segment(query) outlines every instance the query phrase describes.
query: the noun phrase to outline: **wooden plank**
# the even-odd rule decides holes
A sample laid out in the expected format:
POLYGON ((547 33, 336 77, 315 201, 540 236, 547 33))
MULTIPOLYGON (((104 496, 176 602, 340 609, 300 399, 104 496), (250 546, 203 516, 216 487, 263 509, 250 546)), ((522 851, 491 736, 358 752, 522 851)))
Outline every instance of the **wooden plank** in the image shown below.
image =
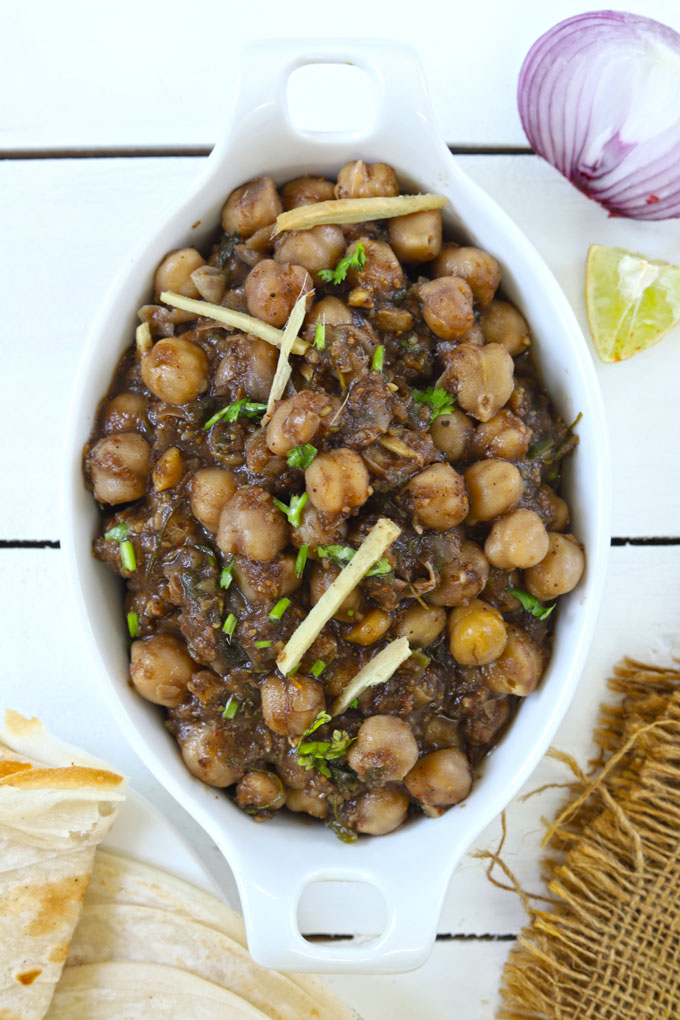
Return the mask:
MULTIPOLYGON (((178 805, 160 787, 113 726, 71 607, 60 550, 0 550, 0 570, 3 576, 1 611, 5 632, 3 703, 28 715, 37 714, 62 737, 108 759, 129 775, 136 789, 151 800, 177 825, 213 870, 231 902, 237 904, 234 883, 216 848, 178 805)), ((576 698, 553 744, 584 763, 591 754, 591 734, 600 701, 606 696, 605 680, 615 662, 624 654, 664 663, 680 652, 676 621, 680 618, 680 547, 620 547, 612 550, 606 592, 595 644, 576 698), (631 626, 633 600, 635 607, 635 626, 631 626)), ((484 875, 486 864, 473 856, 475 850, 497 847, 501 835, 498 819, 481 835, 455 875, 447 894, 439 928, 442 933, 460 935, 503 935, 517 932, 525 918, 516 895, 494 888, 484 875)), ((508 833, 505 857, 524 887, 532 891, 540 890, 539 865, 542 815, 550 815, 563 796, 559 789, 524 802, 516 799, 507 811, 508 833)), ((362 933, 375 931, 375 916, 369 903, 344 887, 335 890, 325 884, 320 897, 308 896, 300 922, 306 932, 362 933)), ((545 759, 526 785, 525 792, 549 782, 565 780, 564 769, 545 759)))
MULTIPOLYGON (((3 500, 0 510, 0 537, 15 539, 56 538, 59 530, 53 498, 38 498, 38 492, 55 494, 60 484, 63 426, 87 326, 115 273, 125 265, 130 253, 173 208, 204 165, 204 159, 141 159, 11 161, 0 164, 0 215, 5 225, 6 250, 12 253, 5 266, 6 299, 3 310, 7 343, 0 380, 0 413, 5 434, 13 437, 21 428, 21 442, 8 441, 4 466, 15 493, 32 492, 35 498, 3 500)), ((680 473, 669 469, 664 438, 677 435, 676 380, 680 374, 680 330, 675 330, 662 344, 624 364, 598 367, 608 414, 614 470, 614 535, 679 535, 680 473)), ((545 164, 533 157, 464 157, 461 165, 513 215, 553 268, 585 327, 582 282, 585 253, 590 242, 618 244, 677 261, 676 223, 644 224, 609 218, 545 164)))
MULTIPOLYGON (((6 12, 5 36, 10 42, 3 55, 3 69, 12 97, 0 120, 0 146, 6 150, 81 147, 210 145, 219 137, 229 116, 235 64, 241 49, 262 36, 263 27, 270 38, 349 35, 403 40, 418 48, 425 64, 438 124, 446 140, 461 145, 526 145, 517 113, 515 98, 517 77, 523 58, 536 38, 553 24, 583 9, 575 0, 560 0, 524 6, 521 17, 512 16, 501 0, 485 4, 443 5, 430 17, 418 17, 406 0, 377 0, 362 7, 360 25, 339 19, 335 6, 298 0, 295 19, 277 0, 261 0, 256 11, 207 0, 192 15, 180 0, 147 3, 119 0, 113 17, 105 7, 82 0, 57 4, 34 4, 13 4, 6 12)), ((680 28, 680 12, 674 0, 635 0, 626 7, 680 28)), ((309 89, 324 123, 330 108, 327 88, 309 89)))
POLYGON ((435 946, 432 955, 423 967, 410 973, 389 975, 343 975, 324 978, 334 991, 357 1010, 364 1020, 452 1020, 493 1020, 499 1005, 498 991, 504 963, 513 944, 495 941, 438 941, 435 946))

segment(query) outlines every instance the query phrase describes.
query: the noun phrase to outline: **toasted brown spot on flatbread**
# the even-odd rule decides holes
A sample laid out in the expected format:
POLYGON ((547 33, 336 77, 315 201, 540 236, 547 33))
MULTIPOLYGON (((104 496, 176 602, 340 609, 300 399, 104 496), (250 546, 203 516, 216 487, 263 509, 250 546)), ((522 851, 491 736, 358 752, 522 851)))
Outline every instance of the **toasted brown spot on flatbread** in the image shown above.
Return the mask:
POLYGON ((102 789, 119 787, 123 781, 123 777, 115 773, 101 769, 76 766, 62 768, 34 768, 0 778, 0 786, 5 785, 19 786, 25 789, 49 788, 55 790, 79 789, 89 786, 102 789))
POLYGON ((42 973, 42 969, 36 968, 16 975, 16 979, 23 985, 27 986, 32 984, 42 973))
POLYGON ((86 879, 77 876, 62 879, 52 883, 47 883, 40 887, 32 887, 32 898, 37 908, 37 912, 32 920, 28 925, 26 931, 31 936, 40 936, 46 934, 54 928, 56 918, 61 926, 65 917, 72 916, 77 918, 89 883, 86 879))
POLYGON ((62 963, 67 959, 70 947, 70 942, 65 942, 55 946, 50 950, 48 958, 50 963, 62 963))
POLYGON ((27 762, 15 761, 0 761, 0 779, 18 772, 29 770, 32 768, 31 764, 27 762))

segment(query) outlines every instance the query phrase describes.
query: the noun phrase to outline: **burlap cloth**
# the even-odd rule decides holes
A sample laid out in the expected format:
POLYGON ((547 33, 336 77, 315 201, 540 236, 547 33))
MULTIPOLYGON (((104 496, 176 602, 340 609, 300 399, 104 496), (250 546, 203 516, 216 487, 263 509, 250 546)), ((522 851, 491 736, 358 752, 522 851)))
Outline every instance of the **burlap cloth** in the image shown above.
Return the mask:
POLYGON ((531 920, 508 957, 503 976, 498 1020, 678 1020, 680 1016, 680 671, 656 668, 626 659, 617 669, 609 685, 624 698, 618 706, 602 706, 595 738, 601 754, 590 775, 584 775, 567 755, 557 755, 570 764, 577 781, 571 800, 545 834, 551 848, 545 865, 550 894, 548 909, 530 907, 531 920))

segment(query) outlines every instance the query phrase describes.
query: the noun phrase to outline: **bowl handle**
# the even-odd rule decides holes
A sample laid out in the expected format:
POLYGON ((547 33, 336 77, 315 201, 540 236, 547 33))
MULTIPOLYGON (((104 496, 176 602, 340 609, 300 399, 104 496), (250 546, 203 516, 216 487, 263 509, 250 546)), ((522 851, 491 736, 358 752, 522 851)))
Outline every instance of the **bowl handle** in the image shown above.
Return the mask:
POLYGON ((395 131, 408 147, 417 144, 417 135, 426 135, 429 143, 437 135, 432 126, 432 112, 424 73, 417 51, 407 44, 388 40, 332 39, 273 39, 256 42, 242 51, 238 62, 232 118, 228 129, 213 151, 215 161, 228 153, 235 143, 257 145, 264 135, 270 144, 295 142, 298 152, 306 140, 314 145, 318 157, 318 142, 348 146, 348 142, 384 137, 395 131), (291 122, 286 99, 286 86, 290 74, 299 67, 320 63, 352 64, 364 70, 371 78, 377 94, 377 113, 373 125, 365 131, 325 132, 306 132, 298 130, 291 122))
MULTIPOLYGON (((251 859, 248 876, 239 885, 250 953, 258 964, 279 970, 336 973, 393 973, 415 969, 425 962, 434 944, 444 894, 456 862, 449 847, 439 859, 421 846, 419 853, 413 847, 395 857, 384 847, 385 858, 380 865, 383 854, 378 851, 368 868, 346 864, 313 867, 308 860, 282 859, 278 868, 270 859, 263 858, 259 866, 251 859), (306 886, 319 882, 349 882, 370 884, 382 895, 386 909, 386 921, 383 931, 376 936, 360 936, 351 940, 307 941, 299 931, 297 916, 299 899, 306 886)), ((344 848, 349 856, 352 852, 352 846, 344 848)))

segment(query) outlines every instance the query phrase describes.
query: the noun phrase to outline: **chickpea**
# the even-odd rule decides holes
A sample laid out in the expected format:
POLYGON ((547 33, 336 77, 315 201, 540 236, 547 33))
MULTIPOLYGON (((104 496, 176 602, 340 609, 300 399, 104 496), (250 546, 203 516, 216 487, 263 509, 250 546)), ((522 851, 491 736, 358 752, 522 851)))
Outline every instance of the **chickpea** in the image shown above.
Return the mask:
POLYGON ((143 420, 145 405, 145 400, 142 395, 127 390, 115 396, 109 401, 102 417, 101 423, 106 432, 116 433, 136 430, 143 420))
POLYGON ((282 401, 276 408, 267 427, 267 446, 275 454, 284 456, 295 447, 310 442, 319 430, 323 422, 329 420, 337 407, 337 400, 324 393, 307 390, 301 390, 293 396, 282 401))
POLYGON ((516 356, 527 350, 531 343, 529 335, 528 325, 522 315, 510 304, 504 301, 494 300, 484 311, 480 319, 480 323, 486 342, 502 344, 511 356, 516 356))
POLYGON ((484 547, 485 555, 492 565, 501 569, 525 568, 534 566, 544 558, 549 548, 548 534, 542 522, 536 513, 527 509, 516 509, 497 520, 493 525, 484 547))
POLYGON ((182 756, 189 771, 198 778, 209 785, 222 788, 233 785, 243 774, 243 770, 234 768, 225 760, 217 732, 205 724, 197 724, 187 731, 183 731, 177 736, 182 756))
POLYGON ((337 199, 348 198, 364 198, 368 197, 395 196, 399 195, 399 187, 395 172, 392 167, 384 163, 367 164, 362 160, 349 162, 343 166, 338 174, 335 195, 337 199))
POLYGON ((181 454, 177 447, 171 445, 161 456, 154 467, 152 475, 155 492, 165 491, 176 486, 181 480, 183 473, 183 464, 181 454))
POLYGON ((143 358, 141 364, 141 375, 146 386, 156 397, 168 404, 179 405, 192 401, 209 387, 209 361, 203 349, 197 344, 179 337, 159 340, 143 358))
POLYGON ((284 678, 273 675, 267 676, 261 687, 262 711, 265 724, 275 733, 286 736, 300 736, 312 723, 320 711, 324 710, 326 706, 323 684, 316 680, 299 674, 291 678, 284 678))
POLYGON ((486 422, 481 422, 477 427, 471 443, 471 453, 476 458, 492 457, 514 461, 523 458, 527 453, 532 434, 531 429, 518 417, 507 409, 503 409, 486 422))
POLYGON ((474 425, 470 418, 455 407, 450 413, 438 415, 430 427, 429 431, 436 448, 445 454, 450 463, 460 460, 465 456, 467 447, 474 433, 474 425))
POLYGON ((159 301, 161 292, 170 291, 195 299, 200 297, 199 291, 191 277, 192 272, 205 265, 205 261, 198 251, 192 248, 184 248, 170 252, 162 261, 156 270, 154 278, 154 300, 159 301))
POLYGON ((497 262, 490 254, 474 247, 459 246, 452 244, 445 244, 436 260, 433 269, 435 277, 453 276, 465 280, 471 288, 475 300, 482 306, 487 306, 492 300, 501 280, 501 271, 497 262))
POLYGON ((503 460, 490 459, 477 462, 466 470, 464 476, 468 489, 470 505, 469 523, 480 521, 489 521, 515 508, 519 502, 523 491, 523 482, 519 471, 515 465, 503 460))
POLYGON ((299 527, 293 530, 291 541, 296 548, 306 545, 313 549, 320 545, 324 545, 337 543, 345 537, 347 532, 347 527, 344 521, 339 521, 334 517, 330 525, 322 522, 315 507, 308 502, 303 510, 299 527))
POLYGON ((453 609, 449 615, 447 629, 451 654, 458 663, 465 666, 482 666, 494 661, 500 656, 507 642, 507 631, 501 612, 479 599, 474 599, 467 605, 453 609))
POLYGON ((437 256, 441 248, 442 238, 442 219, 440 210, 431 210, 388 219, 388 237, 390 245, 398 258, 404 263, 421 263, 429 261, 437 256))
POLYGON ((255 178, 231 192, 222 210, 222 227, 225 232, 231 234, 236 233, 242 238, 247 238, 261 228, 274 222, 283 209, 275 184, 269 176, 255 178))
POLYGON ((524 580, 527 591, 542 601, 555 598, 573 590, 579 582, 585 568, 585 559, 582 547, 573 535, 564 535, 553 532, 548 533, 549 543, 548 552, 542 560, 525 571, 524 580))
POLYGON ((273 326, 280 327, 285 324, 298 298, 304 294, 308 294, 308 305, 312 303, 313 285, 309 273, 301 266, 287 264, 283 265, 271 259, 263 259, 251 270, 246 280, 245 287, 246 301, 250 314, 273 326))
POLYGON ((223 508, 219 519, 217 535, 217 545, 225 554, 238 553, 251 559, 267 562, 271 561, 287 544, 288 527, 285 517, 274 505, 272 496, 265 490, 257 486, 240 487, 223 508))
MULTIPOLYGON (((310 573, 309 586, 310 601, 312 605, 316 604, 340 573, 340 568, 331 563, 325 566, 318 560, 313 565, 310 573)), ((347 596, 334 615, 335 618, 344 622, 353 622, 363 603, 363 597, 361 589, 358 585, 347 596)))
POLYGON ((303 790, 293 789, 288 789, 286 799, 286 806, 290 811, 307 813, 313 817, 320 819, 325 819, 329 813, 329 807, 325 795, 308 792, 303 790))
POLYGON ((289 210, 301 206, 335 199, 335 187, 333 182, 325 179, 308 176, 304 176, 290 181, 281 189, 281 197, 284 209, 289 210))
POLYGON ((308 323, 315 327, 318 322, 333 326, 353 323, 352 311, 338 298, 332 296, 328 296, 313 305, 307 317, 308 323))
POLYGON ((360 241, 351 243, 347 249, 347 255, 353 254, 356 250, 358 243, 362 244, 367 259, 361 268, 353 268, 348 271, 348 280, 354 286, 365 288, 374 294, 387 295, 391 294, 394 290, 402 288, 406 282, 402 268, 395 254, 388 244, 362 236, 360 241))
POLYGON ((466 797, 471 790, 472 780, 470 765, 465 755, 457 748, 445 748, 425 755, 418 761, 406 776, 404 782, 411 795, 425 805, 435 807, 443 807, 458 803, 466 797))
POLYGON ((468 500, 464 479, 449 464, 437 463, 429 466, 410 480, 406 487, 406 491, 411 501, 415 517, 426 527, 439 531, 444 531, 459 524, 465 517, 468 511, 468 500))
POLYGON ((503 346, 496 344, 488 344, 483 347, 461 342, 448 356, 446 372, 443 377, 444 385, 451 380, 453 384, 459 404, 464 411, 483 422, 489 421, 507 402, 513 390, 514 384, 514 364, 511 357, 503 346))
POLYGON ((357 774, 362 782, 366 782, 372 785, 381 785, 387 782, 401 780, 413 766, 418 758, 418 745, 408 724, 392 715, 374 715, 365 720, 359 729, 357 739, 347 753, 347 759, 350 766, 357 774))
POLYGON ((543 507, 547 517, 547 526, 551 532, 561 532, 565 530, 569 523, 570 518, 569 507, 565 500, 558 496, 552 488, 548 485, 541 485, 540 491, 543 507))
POLYGON ((222 510, 226 504, 232 497, 236 490, 236 483, 231 471, 215 467, 197 469, 192 478, 190 485, 190 497, 191 509, 194 516, 206 529, 212 532, 217 531, 222 510))
POLYGON ((507 624, 508 639, 504 650, 497 660, 483 668, 484 678, 489 689, 496 694, 512 694, 522 697, 527 696, 536 688, 544 667, 544 657, 541 649, 523 629, 511 624, 507 624))
POLYGON ((286 792, 280 779, 275 773, 264 771, 248 771, 238 782, 235 799, 239 807, 249 813, 267 810, 276 810, 282 807, 286 802, 286 792))
POLYGON ((266 402, 270 393, 278 361, 278 349, 261 339, 246 334, 236 334, 229 337, 229 349, 219 363, 214 376, 214 391, 216 395, 231 394, 235 397, 245 394, 254 401, 266 402))
POLYGON ((133 684, 138 693, 147 700, 169 708, 178 706, 185 697, 187 685, 197 668, 191 658, 183 641, 172 634, 158 633, 132 643, 130 654, 130 676, 133 684))
POLYGON ((380 640, 390 628, 392 621, 388 613, 378 608, 373 608, 366 613, 363 619, 356 623, 345 636, 347 641, 364 646, 368 646, 380 640))
POLYGON ((340 227, 335 225, 320 225, 307 230, 287 232, 276 249, 275 260, 281 263, 292 263, 305 268, 313 275, 326 268, 333 268, 345 252, 345 237, 340 227))
POLYGON ((310 501, 318 511, 330 514, 349 514, 352 509, 362 506, 368 499, 371 493, 370 478, 367 467, 359 454, 349 448, 339 448, 317 455, 305 472, 305 482, 310 501))
POLYGON ((456 277, 447 276, 426 282, 417 289, 422 303, 422 312, 426 323, 437 337, 448 340, 462 338, 473 324, 474 319, 472 291, 467 282, 456 277))
POLYGON ((437 606, 454 606, 463 605, 480 593, 487 583, 489 572, 489 564, 480 547, 470 540, 465 540, 462 545, 460 556, 453 562, 446 562, 441 566, 440 585, 427 596, 428 601, 437 606))
POLYGON ((400 826, 407 818, 409 806, 409 797, 403 790, 396 788, 378 788, 367 791, 348 804, 343 811, 343 819, 347 825, 361 833, 377 836, 388 834, 400 826))
POLYGON ((434 642, 446 627, 446 614, 444 609, 437 606, 424 606, 415 602, 401 614, 394 628, 395 635, 399 637, 406 637, 412 647, 426 647, 434 642))
POLYGON ((263 604, 274 601, 297 590, 302 585, 302 577, 298 577, 295 571, 296 557, 289 553, 280 553, 265 566, 260 562, 237 556, 233 563, 233 576, 240 591, 251 605, 263 604))
POLYGON ((150 463, 150 446, 143 437, 132 431, 109 436, 98 441, 87 455, 87 466, 91 476, 95 498, 100 502, 114 505, 134 500, 144 496, 150 463))

